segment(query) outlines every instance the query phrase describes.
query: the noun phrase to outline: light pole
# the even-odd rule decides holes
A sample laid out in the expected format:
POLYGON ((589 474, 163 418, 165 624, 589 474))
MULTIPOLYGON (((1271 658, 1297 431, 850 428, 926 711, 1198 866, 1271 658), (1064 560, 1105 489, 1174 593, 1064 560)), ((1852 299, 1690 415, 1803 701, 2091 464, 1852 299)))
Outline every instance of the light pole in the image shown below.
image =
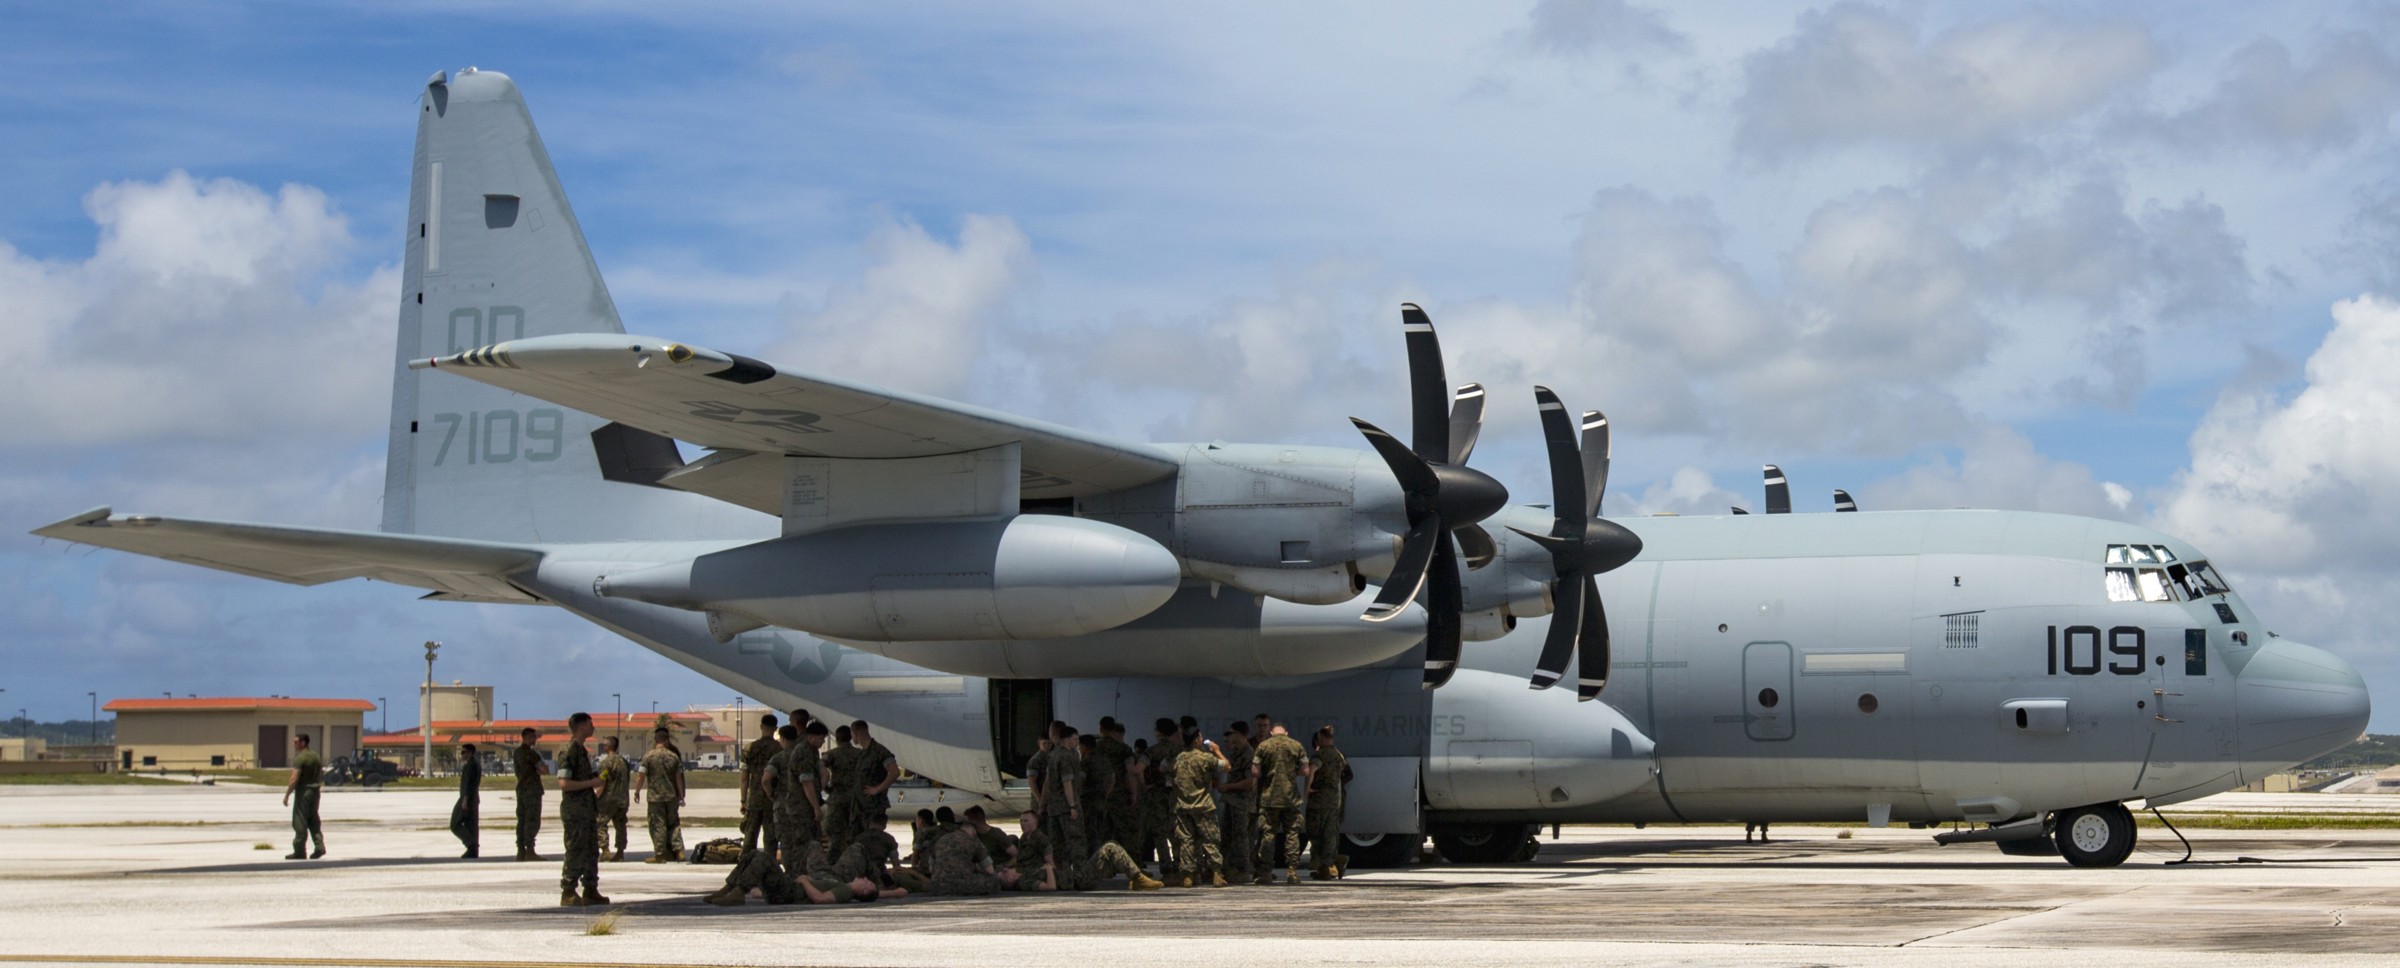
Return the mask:
POLYGON ((91 706, 91 717, 90 724, 91 738, 90 742, 93 746, 97 746, 97 712, 96 691, 87 691, 87 696, 90 700, 91 706))
POLYGON ((431 751, 433 668, 436 655, 441 645, 438 641, 425 641, 426 678, 422 704, 421 726, 422 748, 421 775, 431 777, 433 762, 431 751))
POLYGON ((379 696, 377 703, 381 719, 381 727, 378 732, 388 734, 388 698, 379 696))
POLYGON ((744 710, 744 697, 737 695, 735 699, 735 710, 736 742, 733 748, 733 755, 738 759, 741 755, 743 749, 744 710))
POLYGON ((502 702, 503 710, 503 715, 501 718, 502 721, 506 721, 510 719, 510 715, 508 711, 509 704, 505 701, 502 702))
POLYGON ((619 743, 622 744, 623 721, 622 714, 622 698, 621 693, 611 693, 615 701, 616 711, 616 716, 611 735, 617 737, 619 743))

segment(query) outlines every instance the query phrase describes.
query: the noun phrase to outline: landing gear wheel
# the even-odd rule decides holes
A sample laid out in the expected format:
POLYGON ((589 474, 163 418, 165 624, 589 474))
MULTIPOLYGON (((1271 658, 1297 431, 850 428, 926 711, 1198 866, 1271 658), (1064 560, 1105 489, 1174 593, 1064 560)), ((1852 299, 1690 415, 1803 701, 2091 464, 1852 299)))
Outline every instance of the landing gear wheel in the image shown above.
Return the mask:
POLYGON ((2074 866, 2088 868, 2114 867, 2122 863, 2130 854, 2136 841, 2136 826, 2130 811, 2120 803, 2108 803, 2060 811, 2055 815, 2053 839, 2060 855, 2074 866))
POLYGON ((1510 824, 1468 825, 1454 827, 1432 834, 1434 845, 1443 858, 1453 863, 1468 864, 1494 864, 1519 862, 1524 856, 1523 846, 1531 839, 1534 828, 1531 824, 1514 823, 1510 824))
POLYGON ((1352 867, 1362 869, 1395 868, 1407 866, 1417 862, 1419 849, 1423 838, 1419 833, 1355 834, 1343 833, 1344 853, 1348 856, 1352 867))

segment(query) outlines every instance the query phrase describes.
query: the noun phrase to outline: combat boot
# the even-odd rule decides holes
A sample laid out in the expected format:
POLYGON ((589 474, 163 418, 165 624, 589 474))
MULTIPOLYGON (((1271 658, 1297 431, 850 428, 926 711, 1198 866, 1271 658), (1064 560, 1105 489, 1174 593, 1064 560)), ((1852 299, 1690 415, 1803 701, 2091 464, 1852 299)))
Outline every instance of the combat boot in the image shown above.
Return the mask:
POLYGON ((610 904, 610 899, 604 895, 599 894, 595 891, 587 891, 583 896, 583 905, 588 906, 604 906, 610 904))
POLYGON ((1310 880, 1323 881, 1335 880, 1335 875, 1330 868, 1323 867, 1313 868, 1310 876, 1310 880))
POLYGON ((730 889, 719 891, 706 897, 707 903, 718 906, 735 907, 743 906, 746 902, 747 890, 736 892, 730 889))
POLYGON ((671 858, 669 855, 665 854, 654 853, 651 857, 645 859, 642 863, 651 864, 658 864, 670 862, 671 858))
POLYGON ((1296 867, 1288 867, 1285 876, 1284 883, 1288 885, 1292 885, 1300 883, 1300 877, 1296 867))
POLYGON ((1254 885, 1261 886, 1272 885, 1274 882, 1271 871, 1262 870, 1255 877, 1252 882, 1254 885))
POLYGON ((1228 882, 1221 873, 1212 874, 1210 887, 1222 888, 1228 886, 1228 882))
POLYGON ((1190 888, 1194 886, 1194 881, 1192 877, 1188 875, 1179 875, 1167 882, 1172 886, 1179 888, 1190 888))
POLYGON ((563 891, 560 903, 560 907, 578 907, 584 905, 584 900, 573 891, 563 891))
POLYGON ((1148 891, 1161 889, 1166 886, 1164 882, 1149 877, 1137 871, 1129 881, 1129 889, 1135 891, 1148 891))

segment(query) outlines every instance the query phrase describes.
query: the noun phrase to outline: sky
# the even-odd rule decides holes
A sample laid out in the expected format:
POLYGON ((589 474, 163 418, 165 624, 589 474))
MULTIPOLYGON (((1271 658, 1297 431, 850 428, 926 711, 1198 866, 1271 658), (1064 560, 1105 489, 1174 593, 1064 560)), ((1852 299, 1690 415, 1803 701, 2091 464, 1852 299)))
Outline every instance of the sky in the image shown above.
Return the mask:
POLYGON ((31 538, 23 532, 88 508, 372 529, 377 521, 414 105, 427 74, 474 65, 511 74, 525 95, 629 329, 1137 438, 1359 444, 1345 417, 1406 420, 1398 303, 1420 301, 1441 327, 1452 377, 1493 388, 1477 464, 1525 494, 1545 481, 1531 385, 1613 418, 1611 515, 1757 508, 1762 461, 1791 474, 1798 511, 1826 511, 1838 486, 1870 510, 1969 506, 2057 511, 2147 523, 2199 545, 2278 632, 2348 657, 2382 698, 2374 729, 2400 727, 2400 508, 2378 495, 2400 472, 2400 6, 2368 3, 1536 3, 1114 4, 56 4, 11 6, 0 34, 0 337, 16 362, 0 391, 0 597, 0 706, 47 720, 83 714, 85 695, 273 693, 395 699, 394 726, 412 722, 424 640, 446 642, 436 676, 492 685, 523 713, 728 702, 729 690, 552 609, 416 603, 413 590, 358 581, 301 589, 31 538))

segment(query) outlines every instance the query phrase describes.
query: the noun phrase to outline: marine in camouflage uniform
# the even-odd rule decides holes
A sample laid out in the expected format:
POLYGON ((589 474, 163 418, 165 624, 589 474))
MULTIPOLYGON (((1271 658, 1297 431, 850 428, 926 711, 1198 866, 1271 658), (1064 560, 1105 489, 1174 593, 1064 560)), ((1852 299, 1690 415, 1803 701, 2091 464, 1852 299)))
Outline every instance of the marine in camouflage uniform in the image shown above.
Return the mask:
POLYGON ((1091 889, 1093 879, 1087 861, 1088 849, 1078 797, 1078 784, 1083 774, 1079 746, 1073 728, 1062 723, 1053 727, 1053 748, 1041 757, 1039 805, 1041 827, 1058 860, 1054 866, 1056 887, 1061 890, 1079 891, 1091 889))
POLYGON ((1220 850, 1216 799, 1217 771, 1225 766, 1225 759, 1202 744, 1194 744, 1178 755, 1174 763, 1175 814, 1174 851, 1179 863, 1180 878, 1169 881, 1180 886, 1225 886, 1224 863, 1220 850))
POLYGON ((310 739, 305 733, 294 738, 296 751, 284 801, 290 807, 294 837, 293 851, 286 858, 322 857, 325 852, 319 809, 321 799, 323 762, 321 756, 310 748, 310 739), (315 844, 314 855, 307 854, 306 849, 313 835, 315 844))
POLYGON ((1144 782, 1139 805, 1141 846, 1135 849, 1136 857, 1155 854, 1161 878, 1168 876, 1175 864, 1171 843, 1173 823, 1172 763, 1184 747, 1178 728, 1172 720, 1160 719, 1157 736, 1144 754, 1143 770, 1144 782))
POLYGON ((1334 734, 1330 726, 1319 729, 1315 737, 1315 749, 1312 756, 1312 776, 1307 803, 1307 826, 1314 848, 1312 877, 1321 880, 1336 879, 1348 866, 1348 857, 1339 852, 1342 845, 1340 826, 1344 807, 1343 790, 1351 775, 1345 757, 1334 744, 1334 734))
MULTIPOLYGON (((797 876, 790 874, 763 849, 746 853, 728 876, 725 886, 705 899, 711 903, 722 906, 742 906, 752 888, 759 890, 767 903, 772 905, 804 903, 826 904, 875 899, 879 893, 872 884, 841 876, 829 869, 814 869, 797 876)), ((812 846, 812 851, 822 854, 812 846)))
POLYGON ((854 742, 862 750, 860 789, 862 814, 888 814, 890 807, 888 789, 899 777, 900 770, 894 752, 873 738, 869 724, 861 720, 853 723, 854 742))
POLYGON ((603 752, 598 761, 598 772, 603 781, 599 794, 598 840, 602 847, 607 847, 610 841, 610 829, 613 825, 613 852, 607 853, 606 860, 621 861, 626 844, 631 786, 631 765, 620 755, 618 738, 613 735, 602 742, 603 752))
POLYGON ((590 714, 577 711, 569 720, 571 742, 558 761, 562 829, 566 843, 561 878, 562 906, 596 905, 609 903, 598 891, 599 837, 599 788, 604 782, 584 741, 592 734, 590 714))
POLYGON ((799 871, 809 847, 819 841, 818 811, 819 759, 814 743, 824 737, 822 724, 811 722, 808 733, 804 733, 771 763, 779 851, 788 870, 799 871))
POLYGON ((828 852, 837 855, 863 832, 860 808, 860 790, 864 752, 851 744, 851 727, 843 726, 836 729, 835 746, 822 755, 821 762, 825 778, 825 809, 823 818, 828 852))
POLYGON ((542 817, 542 803, 544 792, 540 776, 550 771, 540 756, 535 744, 539 733, 529 726, 521 731, 521 744, 511 753, 515 784, 517 861, 534 861, 542 859, 535 852, 535 843, 542 817))
POLYGON ((1225 808, 1222 838, 1227 879, 1237 884, 1250 882, 1256 873, 1256 845, 1259 840, 1257 786, 1255 763, 1256 748, 1249 742, 1249 723, 1235 721, 1227 731, 1220 751, 1226 760, 1226 777, 1219 790, 1225 808))
POLYGON ((771 849, 775 842, 771 800, 763 788, 763 776, 768 762, 782 748, 775 738, 777 717, 769 712, 760 717, 761 733, 744 751, 741 761, 740 787, 741 829, 745 851, 755 849, 762 838, 771 849))
POLYGON ((462 745, 460 753, 459 794, 451 816, 450 829, 465 847, 463 858, 475 858, 479 856, 480 827, 479 823, 482 768, 477 747, 471 743, 462 745))
POLYGON ((684 796, 681 755, 670 747, 668 731, 662 729, 653 732, 654 746, 641 760, 647 804, 647 825, 653 845, 653 855, 649 862, 658 863, 681 858, 679 810, 684 796))
POLYGON ((1133 805, 1133 784, 1138 781, 1138 768, 1134 763, 1133 749, 1123 741, 1123 726, 1112 718, 1102 718, 1099 736, 1095 739, 1093 760, 1097 761, 1097 767, 1087 767, 1105 775, 1095 800, 1086 802, 1085 807, 1095 815, 1096 840, 1102 842, 1114 841, 1122 845, 1138 843, 1139 834, 1138 820, 1133 805))
POLYGON ((936 895, 959 896, 980 896, 999 892, 1002 880, 991 871, 992 858, 976 830, 965 826, 954 826, 940 833, 931 844, 928 892, 936 895))
POLYGON ((1308 759, 1306 751, 1280 727, 1275 727, 1272 735, 1259 744, 1254 755, 1259 778, 1259 819, 1261 831, 1257 846, 1255 884, 1270 884, 1279 845, 1287 868, 1287 882, 1297 882, 1297 867, 1302 855, 1303 809, 1308 759))

